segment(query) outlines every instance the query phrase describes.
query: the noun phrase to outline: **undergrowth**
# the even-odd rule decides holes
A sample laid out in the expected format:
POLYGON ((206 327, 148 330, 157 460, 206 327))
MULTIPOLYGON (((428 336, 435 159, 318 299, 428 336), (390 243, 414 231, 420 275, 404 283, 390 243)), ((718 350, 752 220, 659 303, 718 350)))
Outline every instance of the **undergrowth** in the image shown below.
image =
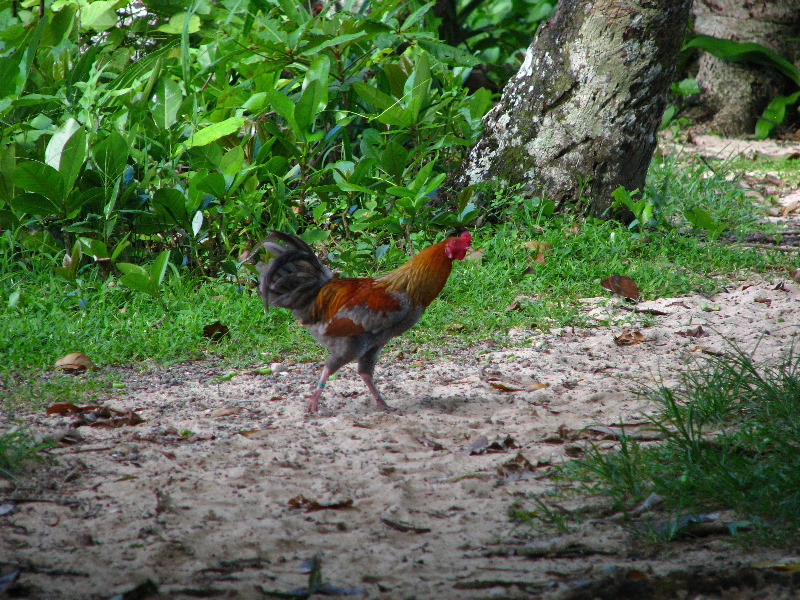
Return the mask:
MULTIPOLYGON (((684 372, 677 387, 658 386, 645 390, 643 395, 661 407, 651 419, 663 441, 643 442, 623 434, 615 450, 605 452, 592 444, 585 457, 569 463, 559 471, 558 478, 582 482, 590 495, 611 498, 615 513, 626 515, 625 526, 642 538, 661 543, 692 534, 692 528, 723 513, 733 513, 724 523, 735 538, 773 544, 795 544, 800 537, 800 352, 793 345, 780 360, 759 364, 741 349, 733 345, 727 355, 709 358, 684 372), (654 505, 646 511, 633 510, 646 501, 654 505)), ((512 519, 534 526, 544 524, 553 530, 569 530, 575 522, 539 497, 532 504, 524 502, 513 508, 512 519)))

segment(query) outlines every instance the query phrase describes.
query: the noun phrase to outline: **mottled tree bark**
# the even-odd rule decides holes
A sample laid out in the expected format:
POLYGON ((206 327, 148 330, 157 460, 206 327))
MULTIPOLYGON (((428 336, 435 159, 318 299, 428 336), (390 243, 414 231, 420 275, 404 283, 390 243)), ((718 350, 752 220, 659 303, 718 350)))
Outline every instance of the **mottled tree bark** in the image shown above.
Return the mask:
MULTIPOLYGON (((731 136, 752 133, 757 117, 776 95, 793 91, 791 82, 777 71, 761 65, 734 63, 703 53, 698 62, 697 80, 702 90, 700 106, 689 113, 690 118, 711 119, 705 128, 713 132, 731 136)), ((763 0, 756 2, 744 2, 740 0, 696 0, 693 7, 695 32, 738 42, 755 42, 771 49, 797 64, 800 58, 800 0, 763 0)))
POLYGON ((552 18, 540 28, 518 73, 509 81, 498 104, 484 117, 485 130, 462 164, 446 183, 442 199, 448 201, 465 186, 489 181, 505 184, 521 184, 528 194, 544 196, 554 201, 558 209, 603 216, 612 202, 610 193, 621 184, 630 190, 643 188, 646 174, 656 143, 655 134, 665 107, 667 93, 690 10, 691 0, 561 0, 552 18))

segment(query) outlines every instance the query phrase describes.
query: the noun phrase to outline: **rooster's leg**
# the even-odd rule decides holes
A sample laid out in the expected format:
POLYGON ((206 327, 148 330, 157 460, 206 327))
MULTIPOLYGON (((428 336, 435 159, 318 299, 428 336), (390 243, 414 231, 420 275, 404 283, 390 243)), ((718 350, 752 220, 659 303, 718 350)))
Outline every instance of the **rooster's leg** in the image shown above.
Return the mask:
POLYGON ((333 372, 326 364, 322 371, 321 377, 311 398, 307 409, 309 413, 313 413, 317 412, 318 403, 326 384, 327 380, 333 372))
POLYGON ((375 347, 366 352, 359 360, 358 367, 358 373, 373 396, 379 409, 384 410, 390 410, 390 408, 386 403, 374 384, 373 377, 374 370, 381 347, 375 347))
POLYGON ((375 399, 378 408, 382 410, 389 410, 390 408, 384 400, 382 396, 375 386, 372 375, 371 373, 363 372, 358 372, 367 387, 375 399))

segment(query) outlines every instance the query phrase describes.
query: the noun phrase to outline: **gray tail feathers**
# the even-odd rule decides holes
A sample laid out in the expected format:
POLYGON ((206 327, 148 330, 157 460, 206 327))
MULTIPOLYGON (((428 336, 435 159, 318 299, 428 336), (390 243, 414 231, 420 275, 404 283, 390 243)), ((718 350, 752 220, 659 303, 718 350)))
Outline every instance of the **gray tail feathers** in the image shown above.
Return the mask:
POLYGON ((259 272, 259 292, 267 308, 271 306, 290 309, 302 313, 309 309, 316 298, 320 288, 333 277, 332 272, 321 263, 310 246, 299 238, 293 235, 271 230, 268 236, 257 245, 273 256, 265 263, 259 262, 256 266, 259 272))

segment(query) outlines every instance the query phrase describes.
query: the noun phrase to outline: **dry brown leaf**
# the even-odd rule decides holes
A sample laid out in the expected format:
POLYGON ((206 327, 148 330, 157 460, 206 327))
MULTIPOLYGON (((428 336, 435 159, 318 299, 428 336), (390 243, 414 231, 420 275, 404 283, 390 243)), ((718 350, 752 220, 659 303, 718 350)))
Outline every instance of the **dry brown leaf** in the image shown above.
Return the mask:
POLYGON ((772 299, 770 299, 762 297, 756 297, 753 302, 766 304, 768 307, 772 304, 772 299))
POLYGON ((647 341, 646 337, 639 331, 626 331, 614 338, 614 343, 620 346, 632 345, 642 343, 647 341))
POLYGON ((520 479, 529 473, 534 473, 539 465, 534 465, 519 451, 516 456, 498 466, 498 470, 501 477, 506 481, 515 481, 520 479))
POLYGON ((380 521, 389 527, 398 531, 415 533, 419 534, 423 533, 427 533, 431 531, 431 529, 427 527, 418 526, 381 516, 380 521))
POLYGON ((698 345, 690 351, 693 353, 703 353, 718 357, 724 357, 726 353, 704 346, 700 346, 698 345))
POLYGON ((629 277, 615 274, 601 281, 601 286, 619 295, 632 300, 638 300, 640 297, 640 292, 636 283, 629 277))
POLYGON ((800 269, 794 268, 796 269, 789 269, 789 276, 795 281, 800 282, 800 269))
POLYGON ((528 389, 532 391, 543 389, 550 387, 550 384, 539 382, 535 382, 528 385, 527 388, 528 389))
POLYGON ((467 454, 474 455, 495 452, 506 452, 511 449, 519 447, 513 437, 508 435, 504 438, 499 438, 490 443, 486 436, 482 436, 475 440, 468 448, 463 451, 467 454))
POLYGON ((791 213, 796 212, 800 206, 800 202, 794 201, 788 204, 781 207, 780 212, 780 216, 784 217, 791 213))
POLYGON ((543 265, 547 263, 543 253, 539 252, 534 259, 534 262, 538 264, 542 264, 543 265))
POLYGON ((301 494, 290 499, 288 502, 290 508, 306 510, 304 511, 308 512, 326 509, 337 509, 348 508, 353 505, 353 500, 349 498, 334 501, 322 502, 307 498, 301 494))
POLYGON ((59 359, 55 363, 55 368, 60 369, 66 372, 77 373, 84 371, 88 369, 95 370, 97 367, 88 356, 80 352, 73 352, 59 359))
POLYGON ((475 264, 479 266, 482 264, 482 260, 484 256, 484 250, 480 248, 475 249, 471 249, 465 258, 466 260, 474 262, 475 264))
POLYGON ((223 407, 212 411, 209 414, 210 417, 215 418, 229 416, 237 414, 242 411, 242 407, 231 406, 229 407, 223 407))
POLYGON ((225 336, 229 336, 229 328, 217 320, 214 322, 203 327, 203 336, 209 338, 213 341, 218 341, 225 336))
POLYGON ((522 245, 527 248, 538 254, 545 252, 551 249, 552 245, 549 243, 535 240, 531 240, 523 243, 522 245))
POLYGON ((676 332, 680 335, 686 337, 700 337, 710 335, 701 327, 703 326, 699 325, 694 328, 690 328, 684 331, 676 332))
POLYGON ((489 380, 487 383, 492 387, 501 391, 507 392, 511 392, 522 391, 523 388, 508 385, 500 381, 496 380, 489 380))
POLYGON ((441 444, 424 436, 421 435, 416 437, 416 439, 420 444, 433 450, 438 451, 445 450, 445 447, 441 444))

